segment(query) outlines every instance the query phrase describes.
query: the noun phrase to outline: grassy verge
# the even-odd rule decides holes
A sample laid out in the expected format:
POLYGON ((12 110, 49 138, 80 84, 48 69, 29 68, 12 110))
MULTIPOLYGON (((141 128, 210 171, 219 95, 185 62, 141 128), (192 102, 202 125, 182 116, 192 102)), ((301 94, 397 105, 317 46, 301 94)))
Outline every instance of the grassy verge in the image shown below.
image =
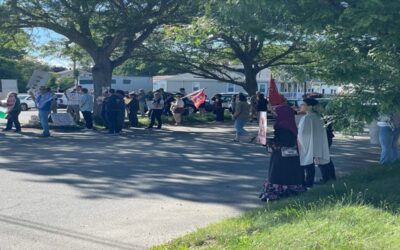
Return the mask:
POLYGON ((312 190, 300 196, 281 200, 274 203, 266 204, 260 208, 249 212, 240 217, 226 220, 214 225, 209 226, 164 245, 155 247, 153 249, 304 249, 400 249, 400 195, 399 191, 400 175, 400 163, 387 167, 371 167, 335 182, 312 190))
MULTIPOLYGON (((196 125, 207 124, 211 122, 215 121, 215 115, 212 113, 207 113, 203 114, 197 113, 196 114, 192 114, 185 116, 183 116, 182 121, 182 125, 196 125)), ((149 117, 145 116, 145 117, 138 116, 139 123, 139 127, 146 127, 149 125, 150 121, 149 117)), ((170 125, 175 124, 175 119, 171 116, 162 116, 163 124, 168 124, 170 125)), ((230 121, 232 120, 231 115, 229 112, 225 112, 225 121, 230 121)), ((102 122, 95 122, 95 125, 94 125, 96 129, 102 129, 105 127, 100 123, 102 122)), ((125 127, 129 127, 129 121, 125 119, 125 127)))

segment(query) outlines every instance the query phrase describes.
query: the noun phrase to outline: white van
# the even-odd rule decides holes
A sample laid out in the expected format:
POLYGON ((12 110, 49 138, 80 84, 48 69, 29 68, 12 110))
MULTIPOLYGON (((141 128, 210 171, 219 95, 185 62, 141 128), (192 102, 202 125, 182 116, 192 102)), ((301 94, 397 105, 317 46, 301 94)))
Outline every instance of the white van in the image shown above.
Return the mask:
POLYGON ((13 79, 3 79, 1 80, 0 81, 0 99, 2 99, 6 98, 8 93, 10 92, 14 92, 18 93, 17 80, 13 79))

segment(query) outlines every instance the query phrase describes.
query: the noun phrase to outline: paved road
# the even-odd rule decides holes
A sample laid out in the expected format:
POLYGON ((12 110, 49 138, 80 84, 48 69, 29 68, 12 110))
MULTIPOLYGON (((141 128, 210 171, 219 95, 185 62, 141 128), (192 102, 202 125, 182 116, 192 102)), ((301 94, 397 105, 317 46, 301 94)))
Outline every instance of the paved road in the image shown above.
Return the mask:
MULTIPOLYGON (((250 144, 230 144, 232 129, 222 126, 212 126, 208 128, 169 128, 149 134, 142 130, 129 131, 122 136, 110 136, 94 132, 78 133, 54 133, 52 138, 42 139, 35 136, 39 131, 27 130, 21 135, 10 133, 0 137, 0 249, 144 249, 171 239, 224 218, 234 216, 259 204, 257 196, 265 176, 268 158, 263 147, 250 144)), ((341 174, 374 161, 377 157, 378 149, 370 146, 364 139, 350 140, 339 138, 335 143, 334 160, 341 174)))

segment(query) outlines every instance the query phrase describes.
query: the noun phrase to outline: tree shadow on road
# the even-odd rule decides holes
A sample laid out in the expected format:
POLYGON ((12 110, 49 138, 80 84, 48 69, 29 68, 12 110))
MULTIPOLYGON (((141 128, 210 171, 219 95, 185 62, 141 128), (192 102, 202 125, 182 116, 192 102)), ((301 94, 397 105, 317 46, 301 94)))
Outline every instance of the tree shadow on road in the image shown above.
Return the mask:
POLYGON ((258 192, 267 173, 267 165, 268 157, 264 147, 248 143, 236 144, 231 142, 232 133, 213 133, 156 131, 150 134, 134 132, 128 132, 121 136, 110 136, 102 134, 67 134, 57 135, 52 138, 44 139, 24 135, 18 136, 6 136, 0 146, 2 154, 0 164, 2 169, 29 174, 25 176, 25 181, 40 183, 53 183, 71 186, 79 191, 81 198, 88 199, 117 198, 130 198, 143 195, 150 197, 160 195, 191 201, 224 204, 229 204, 243 210, 257 200, 258 192))
MULTIPOLYGON (((160 195, 183 200, 206 203, 228 204, 239 209, 247 209, 257 203, 257 196, 267 172, 268 156, 265 149, 261 146, 247 143, 236 144, 231 142, 232 132, 189 132, 155 131, 151 133, 132 131, 120 136, 112 136, 96 133, 81 133, 61 134, 49 139, 43 139, 27 136, 7 136, 3 138, 0 148, 2 154, 0 165, 2 169, 29 174, 25 177, 25 181, 40 183, 54 183, 70 186, 79 191, 80 197, 85 199, 130 198, 139 196, 156 197, 160 195)), ((336 140, 333 149, 334 161, 339 173, 344 174, 355 168, 368 164, 377 156, 377 147, 371 148, 366 141, 351 141, 336 140)))

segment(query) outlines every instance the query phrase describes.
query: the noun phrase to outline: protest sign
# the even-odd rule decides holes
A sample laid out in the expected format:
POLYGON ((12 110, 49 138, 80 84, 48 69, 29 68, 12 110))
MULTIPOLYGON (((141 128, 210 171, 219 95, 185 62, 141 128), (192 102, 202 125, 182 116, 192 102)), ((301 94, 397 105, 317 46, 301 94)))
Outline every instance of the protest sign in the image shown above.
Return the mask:
POLYGON ((261 144, 262 145, 266 145, 267 141, 267 112, 260 112, 259 119, 259 129, 257 139, 257 143, 261 144))
POLYGON ((52 113, 51 116, 52 121, 54 126, 70 126, 75 125, 73 118, 70 113, 52 113))
POLYGON ((51 76, 49 72, 42 71, 38 70, 35 70, 32 75, 28 83, 27 87, 29 90, 29 92, 33 92, 33 93, 37 94, 38 91, 40 86, 45 86, 47 82, 50 78, 51 76))

